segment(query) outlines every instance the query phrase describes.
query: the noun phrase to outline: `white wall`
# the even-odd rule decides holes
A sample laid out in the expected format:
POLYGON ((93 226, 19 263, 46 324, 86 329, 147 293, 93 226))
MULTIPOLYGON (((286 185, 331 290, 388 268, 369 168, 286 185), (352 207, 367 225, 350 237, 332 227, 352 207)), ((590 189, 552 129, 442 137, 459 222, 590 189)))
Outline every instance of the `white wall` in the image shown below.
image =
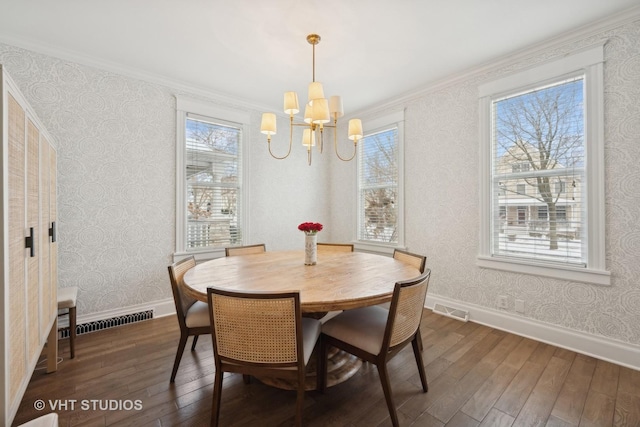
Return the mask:
MULTIPOLYGON (((640 221, 640 40, 640 16, 633 22, 620 23, 598 30, 529 50, 439 83, 405 99, 390 102, 383 108, 366 112, 363 120, 405 107, 406 244, 409 250, 428 255, 427 267, 433 269, 428 300, 445 302, 469 309, 473 320, 483 319, 513 327, 518 323, 578 333, 587 339, 603 337, 622 343, 636 355, 636 367, 640 365, 640 221), (478 268, 475 264, 479 246, 479 159, 478 84, 597 42, 608 39, 605 49, 605 80, 606 250, 607 268, 612 274, 612 285, 608 287, 577 283, 478 268), (522 299, 527 303, 525 316, 514 314, 514 299, 522 299), (509 310, 497 312, 497 295, 506 295, 509 300, 509 310)), ((335 205, 340 206, 356 194, 353 186, 346 188, 341 183, 354 172, 334 167, 333 189, 335 205)), ((351 229, 345 224, 337 238, 351 238, 351 229)), ((336 209, 331 218, 340 215, 336 209)))

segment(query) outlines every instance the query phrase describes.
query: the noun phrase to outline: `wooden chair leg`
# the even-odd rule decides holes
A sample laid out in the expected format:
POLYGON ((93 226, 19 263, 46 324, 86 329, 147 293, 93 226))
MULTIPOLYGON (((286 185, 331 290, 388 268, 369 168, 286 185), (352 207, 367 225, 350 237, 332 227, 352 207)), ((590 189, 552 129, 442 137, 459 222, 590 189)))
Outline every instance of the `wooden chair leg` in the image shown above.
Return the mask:
POLYGON ((321 334, 320 341, 319 356, 316 370, 317 380, 317 388, 320 393, 324 393, 326 389, 327 383, 327 378, 328 364, 327 360, 328 354, 328 346, 325 339, 321 334))
POLYGON ((422 353, 423 349, 423 344, 420 331, 420 327, 418 325, 417 332, 419 349, 422 353))
POLYGON ((423 390, 425 393, 428 392, 428 385, 422 357, 421 349, 420 346, 421 340, 419 335, 417 335, 412 342, 412 346, 418 369, 422 385, 423 390))
POLYGON ((76 331, 77 327, 76 322, 76 307, 69 307, 69 321, 70 333, 69 337, 70 341, 70 357, 72 360, 75 356, 75 347, 76 331))
POLYGON ((324 355, 324 349, 321 342, 320 342, 315 349, 316 353, 316 390, 323 393, 325 388, 323 385, 323 379, 325 370, 326 371, 324 355))
POLYGON ((392 398, 392 394, 388 372, 387 370, 386 363, 383 362, 377 365, 378 371, 389 412, 393 427, 398 427, 399 423, 395 406, 392 398))
POLYGON ((174 383, 177 372, 186 344, 188 337, 188 335, 181 333, 179 344, 174 362, 174 363, 170 380, 171 383, 174 383))
POLYGON ((211 427, 217 427, 219 422, 219 417, 221 398, 222 384, 223 376, 223 372, 216 366, 212 403, 211 424, 210 422, 211 427))
POLYGON ((304 405, 305 389, 305 375, 303 371, 298 379, 298 386, 297 393, 296 406, 295 427, 302 427, 302 422, 304 405))
POLYGON ((192 346, 191 347, 191 351, 195 351, 196 344, 198 340, 199 335, 194 335, 193 338, 192 346))

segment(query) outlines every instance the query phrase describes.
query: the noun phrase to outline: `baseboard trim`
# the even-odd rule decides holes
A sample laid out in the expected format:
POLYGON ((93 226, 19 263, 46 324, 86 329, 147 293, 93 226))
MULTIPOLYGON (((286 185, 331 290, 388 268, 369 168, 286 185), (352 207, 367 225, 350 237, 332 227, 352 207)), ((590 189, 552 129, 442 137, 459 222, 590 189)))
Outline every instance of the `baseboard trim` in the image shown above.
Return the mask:
POLYGON ((175 306, 173 298, 163 300, 159 300, 147 303, 124 307, 117 309, 92 313, 85 315, 78 315, 77 320, 77 325, 93 322, 110 319, 115 317, 128 315, 141 312, 143 311, 152 310, 154 318, 167 316, 176 313, 175 306))
POLYGON ((499 311, 439 296, 427 295, 426 306, 432 310, 436 303, 468 311, 470 321, 563 348, 610 362, 640 371, 640 346, 630 344, 604 337, 589 334, 530 319, 511 313, 499 311))

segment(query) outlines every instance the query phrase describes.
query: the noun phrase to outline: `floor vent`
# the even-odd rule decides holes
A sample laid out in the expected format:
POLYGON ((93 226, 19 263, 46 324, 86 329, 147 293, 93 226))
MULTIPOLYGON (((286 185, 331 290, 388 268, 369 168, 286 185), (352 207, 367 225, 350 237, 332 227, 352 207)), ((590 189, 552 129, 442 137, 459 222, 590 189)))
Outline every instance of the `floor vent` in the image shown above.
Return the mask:
POLYGON ((466 322, 468 321, 469 317, 469 312, 465 310, 448 307, 438 303, 436 303, 433 309, 433 312, 452 318, 466 322))
MULTIPOLYGON (((137 322, 153 319, 154 315, 153 309, 152 309, 140 312, 128 314, 107 319, 89 322, 83 324, 77 325, 76 330, 77 335, 98 331, 137 322)), ((69 327, 59 330, 59 339, 69 338, 69 327)))

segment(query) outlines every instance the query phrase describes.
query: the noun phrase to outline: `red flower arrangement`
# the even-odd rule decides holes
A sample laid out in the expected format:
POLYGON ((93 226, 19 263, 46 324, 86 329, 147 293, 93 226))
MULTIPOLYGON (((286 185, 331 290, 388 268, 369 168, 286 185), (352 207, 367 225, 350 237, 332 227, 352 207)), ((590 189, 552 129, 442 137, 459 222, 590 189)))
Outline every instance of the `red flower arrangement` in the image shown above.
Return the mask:
POLYGON ((298 226, 299 230, 304 232, 308 234, 314 234, 322 230, 323 229, 323 225, 319 223, 306 222, 302 223, 298 226))

